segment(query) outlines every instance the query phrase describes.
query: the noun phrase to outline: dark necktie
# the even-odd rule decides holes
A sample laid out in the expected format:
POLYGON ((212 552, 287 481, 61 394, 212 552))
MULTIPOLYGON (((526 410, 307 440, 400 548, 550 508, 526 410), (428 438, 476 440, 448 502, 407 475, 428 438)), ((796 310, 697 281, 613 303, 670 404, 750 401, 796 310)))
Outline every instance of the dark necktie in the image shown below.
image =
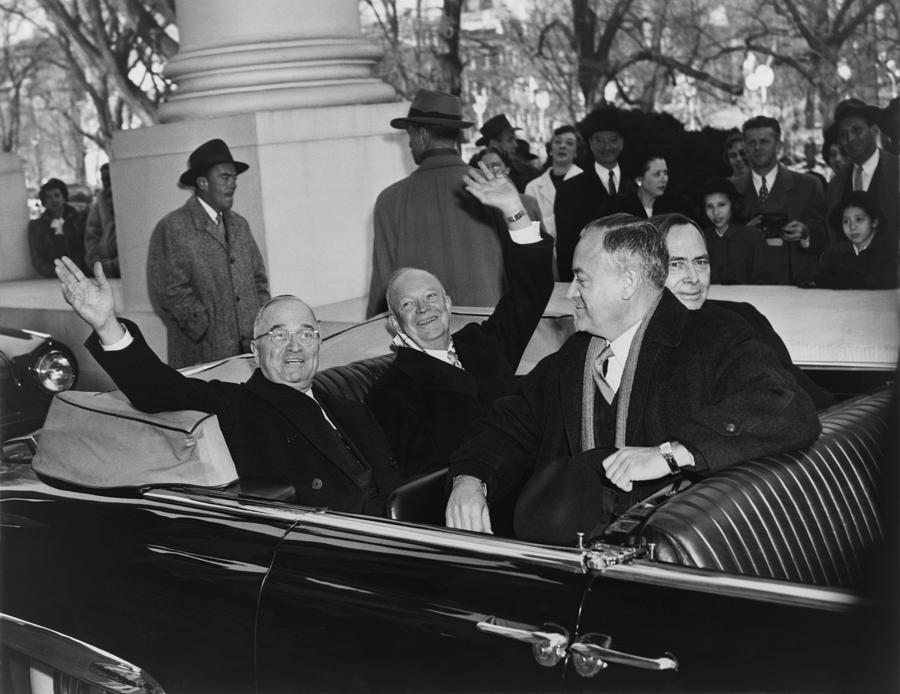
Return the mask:
POLYGON ((617 192, 616 188, 614 172, 611 170, 609 171, 608 188, 610 196, 615 196, 617 192))
POLYGON ((863 172, 862 167, 857 165, 855 168, 853 182, 853 191, 859 191, 864 190, 862 174, 863 172))
POLYGON ((607 403, 611 404, 615 396, 615 392, 606 380, 606 376, 608 371, 608 361, 614 354, 609 342, 594 361, 593 376, 596 385, 607 403))
POLYGON ((758 192, 759 201, 761 205, 765 205, 769 196, 769 190, 768 190, 765 177, 763 177, 761 185, 758 192))

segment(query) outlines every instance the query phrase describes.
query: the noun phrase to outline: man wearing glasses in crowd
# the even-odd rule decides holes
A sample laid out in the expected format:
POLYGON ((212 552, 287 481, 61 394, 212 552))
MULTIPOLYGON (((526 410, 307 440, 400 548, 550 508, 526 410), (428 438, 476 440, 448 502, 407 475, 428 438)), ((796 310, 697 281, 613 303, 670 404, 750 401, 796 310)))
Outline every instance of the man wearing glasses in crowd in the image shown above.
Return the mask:
POLYGON ((94 331, 85 345, 137 409, 148 412, 190 409, 216 414, 239 475, 292 484, 296 492, 296 503, 348 512, 384 515, 388 495, 400 482, 398 466, 376 421, 364 405, 320 391, 312 382, 318 367, 320 340, 317 320, 310 307, 293 295, 274 296, 260 308, 255 319, 251 347, 259 366, 247 382, 239 384, 189 378, 163 363, 148 346, 136 324, 117 316, 110 286, 99 263, 94 264, 94 278, 87 277, 70 259, 56 260, 55 271, 61 283, 64 298, 94 331))

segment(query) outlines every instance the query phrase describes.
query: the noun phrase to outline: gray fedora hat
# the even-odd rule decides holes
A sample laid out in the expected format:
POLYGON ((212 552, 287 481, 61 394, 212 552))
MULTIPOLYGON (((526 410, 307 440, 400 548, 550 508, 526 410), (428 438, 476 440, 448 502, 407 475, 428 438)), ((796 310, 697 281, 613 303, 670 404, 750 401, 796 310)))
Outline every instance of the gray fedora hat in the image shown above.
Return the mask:
POLYGON ((205 174, 212 166, 222 163, 230 163, 234 165, 238 175, 249 169, 249 165, 243 162, 235 161, 226 143, 220 139, 212 139, 201 145, 190 154, 188 162, 189 169, 183 173, 179 179, 181 185, 191 187, 195 185, 197 178, 205 174))
POLYGON ((461 113, 462 109, 459 97, 446 93, 434 90, 420 89, 413 99, 407 117, 391 119, 390 124, 392 128, 404 129, 411 124, 460 129, 471 127, 475 123, 462 120, 461 113))

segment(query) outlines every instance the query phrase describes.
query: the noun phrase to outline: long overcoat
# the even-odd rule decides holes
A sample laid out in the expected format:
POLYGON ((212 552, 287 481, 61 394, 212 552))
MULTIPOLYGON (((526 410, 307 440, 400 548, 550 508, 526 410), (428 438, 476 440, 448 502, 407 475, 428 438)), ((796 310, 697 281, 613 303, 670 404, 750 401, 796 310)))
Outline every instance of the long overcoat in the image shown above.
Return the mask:
POLYGON ((196 197, 192 196, 184 206, 166 215, 156 226, 151 237, 148 255, 148 282, 151 299, 168 326, 168 363, 177 368, 249 352, 254 319, 259 308, 269 297, 267 276, 260 251, 252 236, 246 219, 229 209, 223 215, 227 236, 227 242, 217 233, 215 224, 196 197))

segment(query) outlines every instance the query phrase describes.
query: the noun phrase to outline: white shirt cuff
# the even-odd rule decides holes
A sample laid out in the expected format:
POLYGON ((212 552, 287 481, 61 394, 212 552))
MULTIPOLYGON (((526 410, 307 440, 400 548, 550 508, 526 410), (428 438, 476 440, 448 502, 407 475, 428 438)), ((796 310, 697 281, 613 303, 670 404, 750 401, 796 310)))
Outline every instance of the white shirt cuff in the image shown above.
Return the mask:
POLYGON ((541 240, 540 229, 540 222, 532 220, 530 226, 526 228, 515 230, 509 230, 510 236, 513 242, 521 245, 535 243, 541 240))
POLYGON ((133 342, 134 338, 125 326, 121 325, 124 331, 124 336, 114 343, 109 345, 105 345, 101 341, 100 345, 103 351, 119 351, 128 347, 133 342))
POLYGON ((805 238, 800 240, 800 246, 804 249, 808 249, 810 246, 810 237, 808 236, 805 238))

